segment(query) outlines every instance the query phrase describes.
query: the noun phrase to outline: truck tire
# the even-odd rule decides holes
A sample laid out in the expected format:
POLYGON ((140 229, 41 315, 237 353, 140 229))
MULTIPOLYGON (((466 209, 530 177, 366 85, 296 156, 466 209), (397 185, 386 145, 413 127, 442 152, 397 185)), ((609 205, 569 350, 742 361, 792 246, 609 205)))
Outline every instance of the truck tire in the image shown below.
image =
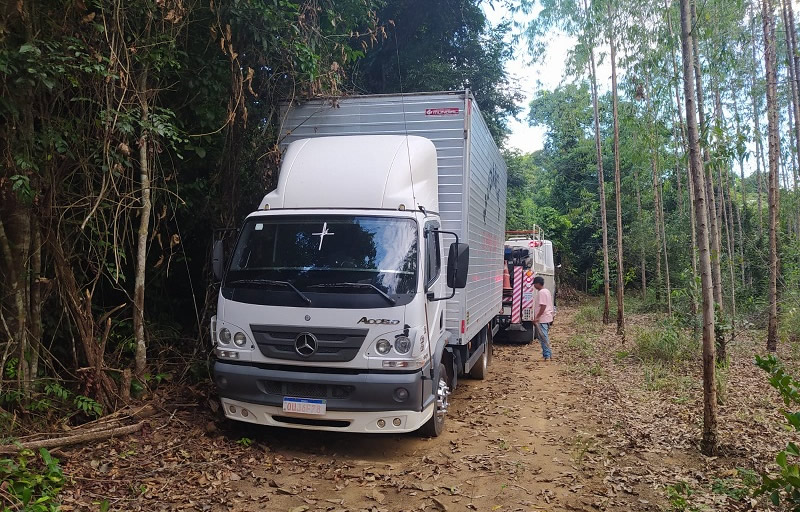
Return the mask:
POLYGON ((521 323, 525 329, 525 332, 520 332, 520 342, 526 345, 532 343, 535 338, 536 329, 534 323, 526 321, 521 323))
POLYGON ((445 419, 449 404, 450 389, 447 382, 447 371, 444 364, 440 363, 438 372, 439 380, 438 385, 435 391, 436 395, 434 404, 435 404, 433 413, 431 417, 418 431, 422 436, 431 438, 440 436, 444 429, 445 419))
POLYGON ((484 380, 488 372, 488 368, 489 360, 488 351, 490 350, 489 343, 488 339, 484 344, 484 350, 482 355, 472 368, 470 370, 469 374, 471 378, 478 380, 484 380))

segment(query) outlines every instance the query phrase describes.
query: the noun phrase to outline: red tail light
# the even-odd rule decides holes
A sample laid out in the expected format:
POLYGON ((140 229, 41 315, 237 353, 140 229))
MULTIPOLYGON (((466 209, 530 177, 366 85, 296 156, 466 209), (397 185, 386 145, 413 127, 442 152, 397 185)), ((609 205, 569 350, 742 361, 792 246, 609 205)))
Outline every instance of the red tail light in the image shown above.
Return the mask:
POLYGON ((461 333, 464 334, 465 332, 465 320, 462 320, 461 323, 461 333))

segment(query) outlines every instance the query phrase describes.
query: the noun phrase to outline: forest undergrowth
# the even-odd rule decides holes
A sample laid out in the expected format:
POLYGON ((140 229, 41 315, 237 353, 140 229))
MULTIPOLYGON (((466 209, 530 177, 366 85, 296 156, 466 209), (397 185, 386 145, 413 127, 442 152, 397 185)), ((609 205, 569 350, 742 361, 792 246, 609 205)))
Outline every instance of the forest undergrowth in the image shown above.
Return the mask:
MULTIPOLYGON (((602 444, 612 458, 620 461, 614 475, 627 484, 630 491, 666 504, 669 510, 683 511, 768 509, 771 505, 768 495, 756 495, 763 476, 780 473, 775 455, 798 437, 796 432, 791 432, 781 411, 784 405, 780 394, 770 386, 769 376, 756 365, 755 356, 764 353, 765 330, 751 326, 737 330, 729 346, 728 364, 718 364, 716 385, 719 411, 720 454, 714 458, 700 454, 699 444, 703 417, 703 397, 700 340, 694 335, 690 320, 653 312, 647 302, 635 297, 626 297, 629 330, 624 340, 615 333, 615 326, 602 324, 602 303, 591 298, 579 306, 561 338, 560 352, 571 372, 584 386, 585 402, 592 415, 602 421, 605 431, 602 444)), ((800 344, 785 330, 786 342, 779 344, 777 355, 789 374, 797 375, 800 367, 800 344)))

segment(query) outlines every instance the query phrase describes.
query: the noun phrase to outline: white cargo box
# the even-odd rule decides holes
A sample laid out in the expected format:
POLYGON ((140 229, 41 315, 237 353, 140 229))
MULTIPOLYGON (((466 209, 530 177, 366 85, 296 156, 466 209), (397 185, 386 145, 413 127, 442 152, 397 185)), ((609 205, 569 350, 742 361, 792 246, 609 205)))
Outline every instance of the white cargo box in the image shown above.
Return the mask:
POLYGON ((446 325, 460 344, 466 344, 501 311, 507 175, 505 164, 470 91, 395 95, 372 95, 316 99, 285 107, 282 112, 281 147, 285 147, 295 140, 316 137, 352 135, 415 135, 431 139, 437 150, 439 204, 443 230, 456 232, 462 241, 470 245, 470 262, 468 284, 464 290, 458 290, 454 299, 448 301, 446 325))

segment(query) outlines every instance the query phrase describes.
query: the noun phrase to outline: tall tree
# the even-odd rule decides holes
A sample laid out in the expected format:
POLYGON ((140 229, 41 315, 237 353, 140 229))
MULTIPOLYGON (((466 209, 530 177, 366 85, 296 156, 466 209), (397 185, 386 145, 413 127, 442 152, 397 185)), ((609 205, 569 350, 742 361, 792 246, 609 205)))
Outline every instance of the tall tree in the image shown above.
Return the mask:
POLYGON ((775 27, 772 0, 761 0, 766 78, 766 88, 769 160, 768 192, 769 226, 769 278, 768 295, 769 305, 767 339, 767 350, 773 352, 777 350, 778 312, 777 299, 778 249, 777 245, 778 231, 779 185, 778 179, 780 151, 777 87, 777 65, 775 27))
POLYGON ((705 455, 714 455, 717 450, 717 410, 715 364, 715 330, 714 303, 710 249, 708 235, 708 210, 705 196, 706 190, 700 152, 700 136, 697 125, 694 83, 694 68, 695 59, 693 53, 691 0, 680 0, 681 18, 681 42, 683 65, 683 77, 690 173, 694 188, 694 206, 697 223, 697 242, 701 278, 703 333, 703 370, 704 410, 701 449, 705 455))
MULTIPOLYGON (((591 85, 593 112, 595 148, 596 152, 598 188, 602 235, 603 273, 603 289, 604 293, 603 322, 606 326, 609 322, 610 292, 610 276, 608 242, 608 233, 606 200, 602 148, 602 134, 600 128, 596 71, 594 48, 593 38, 587 38, 589 50, 589 70, 591 85)), ((586 15, 586 24, 585 33, 589 34, 590 18, 588 0, 584 0, 584 11, 586 15)), ((645 278, 643 274, 643 284, 645 278)))
POLYGON ((616 67, 616 48, 614 22, 614 18, 612 10, 612 2, 608 1, 608 24, 612 80, 612 106, 615 179, 616 218, 617 234, 617 285, 616 289, 617 307, 617 334, 624 338, 625 334, 624 305, 624 277, 623 244, 622 205, 621 174, 619 150, 619 126, 617 72, 616 67))

